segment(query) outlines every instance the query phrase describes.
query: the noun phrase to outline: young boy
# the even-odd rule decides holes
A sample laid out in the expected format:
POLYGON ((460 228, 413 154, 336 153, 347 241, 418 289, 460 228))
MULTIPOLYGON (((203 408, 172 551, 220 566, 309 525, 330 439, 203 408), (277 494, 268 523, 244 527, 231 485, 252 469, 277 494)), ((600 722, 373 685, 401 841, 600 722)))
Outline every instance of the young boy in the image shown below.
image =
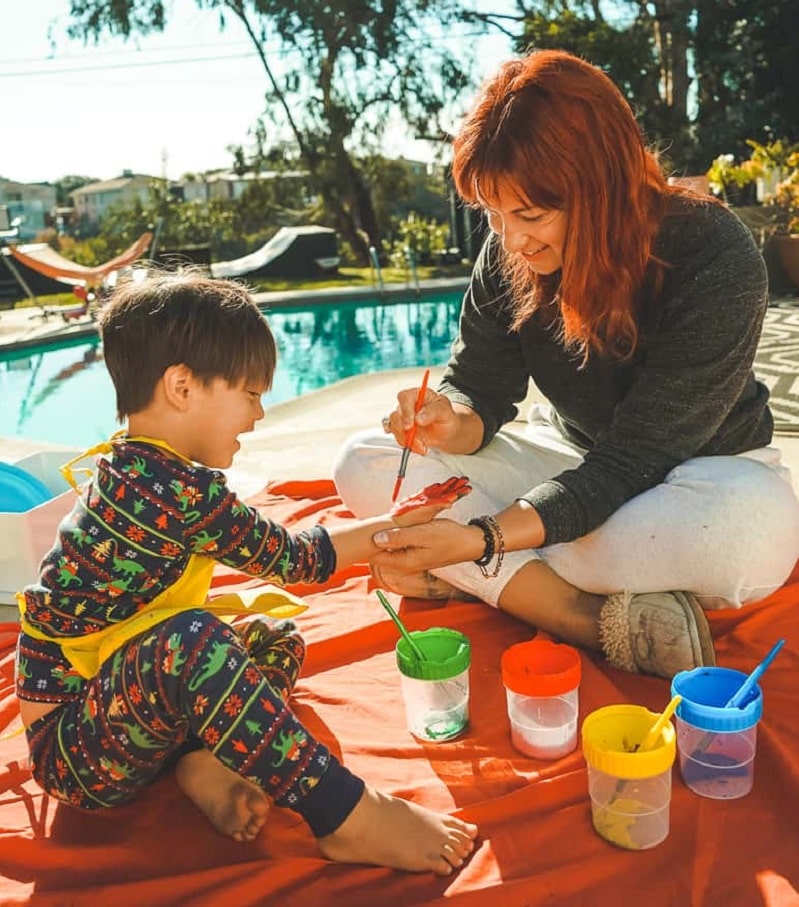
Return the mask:
POLYGON ((302 726, 287 704, 305 652, 292 622, 275 623, 259 618, 232 625, 220 619, 206 602, 215 561, 280 583, 324 581, 336 568, 368 560, 375 551, 372 534, 396 524, 387 516, 329 530, 320 526, 293 535, 242 503, 226 486, 224 474, 240 445, 236 438, 263 417, 261 395, 271 387, 277 351, 269 326, 246 291, 235 283, 189 275, 164 274, 121 286, 99 316, 104 358, 116 390, 118 416, 128 427, 112 439, 70 515, 61 523, 54 547, 43 560, 39 581, 21 594, 22 625, 17 654, 17 689, 35 779, 50 795, 82 809, 124 804, 175 761, 177 782, 217 829, 240 841, 253 840, 265 823, 270 801, 303 815, 327 858, 449 875, 473 850, 476 826, 375 791, 356 777, 302 726))

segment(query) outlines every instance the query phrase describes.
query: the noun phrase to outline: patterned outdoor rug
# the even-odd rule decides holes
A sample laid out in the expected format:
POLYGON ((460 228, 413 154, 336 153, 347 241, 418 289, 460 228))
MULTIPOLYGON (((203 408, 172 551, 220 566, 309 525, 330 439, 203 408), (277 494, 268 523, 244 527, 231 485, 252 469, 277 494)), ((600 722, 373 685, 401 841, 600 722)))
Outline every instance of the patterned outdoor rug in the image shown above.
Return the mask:
POLYGON ((799 432, 799 304, 775 306, 768 309, 755 363, 755 373, 769 388, 771 393, 770 404, 777 428, 782 431, 799 432))

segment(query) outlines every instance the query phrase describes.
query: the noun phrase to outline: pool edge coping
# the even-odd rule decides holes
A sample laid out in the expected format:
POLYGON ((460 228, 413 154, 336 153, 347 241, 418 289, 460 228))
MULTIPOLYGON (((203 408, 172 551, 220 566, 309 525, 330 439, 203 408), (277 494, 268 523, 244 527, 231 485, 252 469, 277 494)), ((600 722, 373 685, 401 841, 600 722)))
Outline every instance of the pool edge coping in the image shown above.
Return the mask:
MULTIPOLYGON (((416 285, 405 283, 393 283, 385 285, 382 290, 376 286, 364 287, 353 286, 324 288, 317 290, 275 291, 256 292, 251 295, 259 308, 267 315, 270 307, 291 307, 310 303, 321 304, 346 300, 356 301, 375 298, 379 301, 409 301, 408 296, 422 298, 440 292, 463 292, 469 283, 468 277, 430 279, 421 281, 416 285)), ((0 353, 16 352, 58 343, 68 339, 78 340, 98 335, 97 321, 87 320, 73 324, 65 324, 52 328, 44 324, 41 331, 28 327, 26 331, 21 327, 18 332, 10 331, 7 339, 0 337, 0 353)), ((23 309, 28 320, 36 316, 23 309)))

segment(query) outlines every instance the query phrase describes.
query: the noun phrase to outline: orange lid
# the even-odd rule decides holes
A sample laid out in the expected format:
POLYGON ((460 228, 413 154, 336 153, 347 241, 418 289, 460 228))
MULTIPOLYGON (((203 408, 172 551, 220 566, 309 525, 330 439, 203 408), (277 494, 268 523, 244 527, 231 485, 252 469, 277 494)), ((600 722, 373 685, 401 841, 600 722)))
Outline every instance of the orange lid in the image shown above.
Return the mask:
POLYGON ((535 639, 509 647, 503 654, 501 662, 503 683, 507 689, 519 694, 531 696, 557 696, 571 691, 579 686, 581 675, 581 662, 579 652, 571 646, 541 639, 535 639))

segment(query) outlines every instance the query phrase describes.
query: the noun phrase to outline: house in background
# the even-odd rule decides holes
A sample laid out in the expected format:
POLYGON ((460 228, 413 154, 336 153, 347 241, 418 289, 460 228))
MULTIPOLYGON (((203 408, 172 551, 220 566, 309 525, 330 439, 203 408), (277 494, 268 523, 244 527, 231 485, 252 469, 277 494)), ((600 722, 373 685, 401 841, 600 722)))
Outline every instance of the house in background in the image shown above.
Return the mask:
POLYGON ((151 184, 159 178, 147 175, 135 174, 126 169, 119 178, 88 184, 72 192, 76 222, 80 225, 95 229, 98 227, 104 215, 114 206, 132 206, 137 200, 144 204, 149 200, 151 184))
MULTIPOLYGON (((286 171, 240 174, 229 171, 212 171, 201 174, 188 176, 176 181, 169 181, 169 193, 181 201, 205 204, 216 199, 238 201, 249 186, 261 182, 275 181, 302 191, 306 204, 309 200, 306 185, 308 174, 303 171, 286 171)), ((163 183, 163 179, 149 175, 136 174, 126 170, 119 178, 86 184, 71 193, 74 206, 74 223, 93 231, 99 228, 101 221, 112 207, 130 207, 138 201, 145 205, 150 198, 151 187, 155 183, 163 183)))
POLYGON ((183 201, 204 203, 218 199, 230 201, 238 201, 247 189, 256 183, 278 182, 291 191, 299 191, 302 197, 300 204, 310 204, 312 200, 307 188, 309 172, 300 170, 266 171, 238 174, 233 171, 219 170, 185 177, 170 184, 170 191, 183 201))
POLYGON ((16 237, 22 240, 31 240, 36 238, 39 233, 52 224, 52 220, 56 207, 56 188, 48 183, 21 183, 5 179, 0 177, 0 205, 6 207, 10 224, 16 222, 16 237))

